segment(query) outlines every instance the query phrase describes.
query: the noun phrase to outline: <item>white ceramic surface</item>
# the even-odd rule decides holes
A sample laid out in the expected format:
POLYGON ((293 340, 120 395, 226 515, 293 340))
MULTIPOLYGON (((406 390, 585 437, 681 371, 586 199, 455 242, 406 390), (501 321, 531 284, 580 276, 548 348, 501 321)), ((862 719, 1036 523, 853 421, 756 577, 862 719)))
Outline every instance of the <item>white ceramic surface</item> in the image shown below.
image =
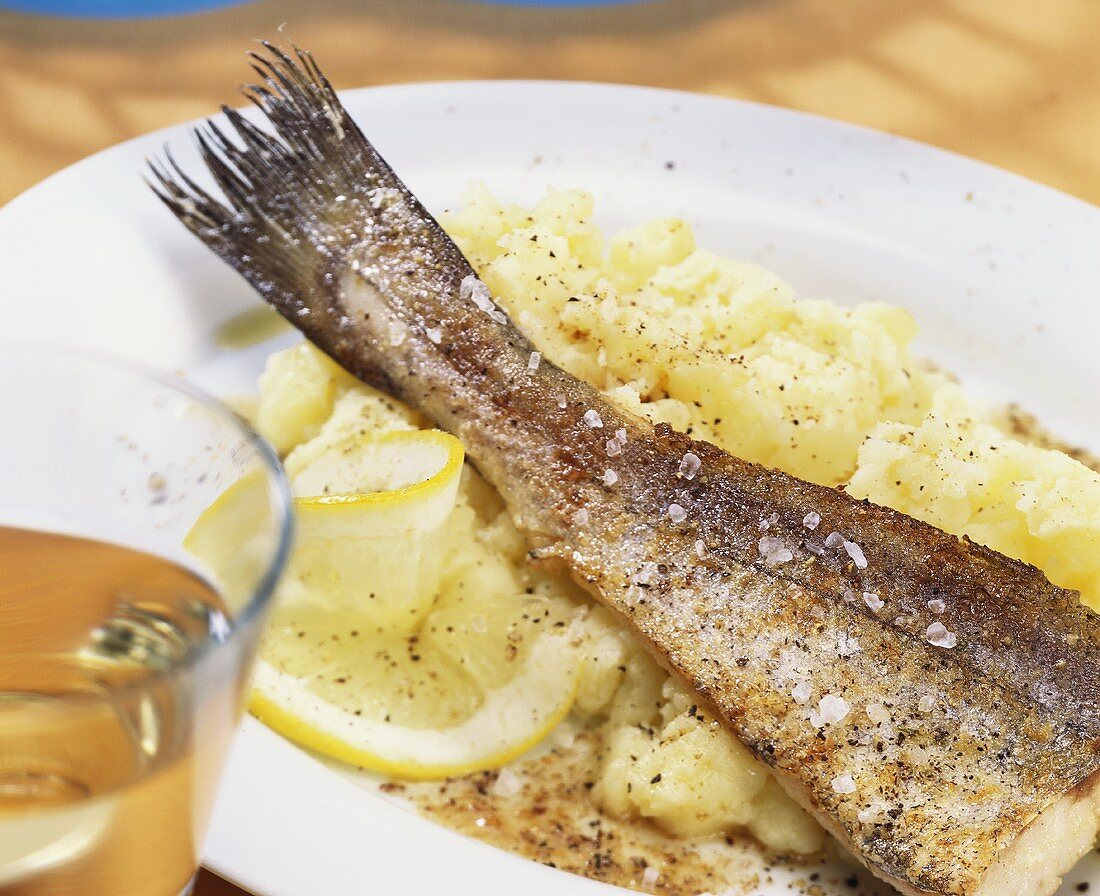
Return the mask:
MULTIPOLYGON (((531 202, 552 187, 584 187, 595 193, 600 222, 611 228, 674 214, 694 223, 701 246, 761 263, 793 282, 799 294, 849 303, 882 298, 910 308, 922 326, 920 351, 961 375, 968 386, 995 399, 1019 401, 1065 438, 1100 450, 1100 364, 1094 344, 1100 323, 1100 209, 1013 175, 902 139, 784 110, 720 99, 626 87, 532 82, 497 82, 405 86, 347 92, 347 107, 416 193, 434 210, 455 206, 469 181, 482 179, 503 199, 531 202)), ((250 288, 180 227, 141 184, 142 161, 168 142, 189 171, 199 169, 184 126, 116 146, 54 176, 0 210, 1 340, 91 345, 176 370, 224 395, 249 390, 266 354, 290 336, 245 351, 225 352, 211 338, 220 324, 256 303, 250 288)), ((346 896, 350 894, 598 894, 611 889, 531 863, 450 833, 365 789, 248 719, 236 742, 205 854, 208 865, 265 896, 346 896)), ((1100 870, 1092 859, 1067 879, 1065 893, 1087 878, 1100 885, 1100 870)), ((767 893, 790 893, 781 871, 767 893)))

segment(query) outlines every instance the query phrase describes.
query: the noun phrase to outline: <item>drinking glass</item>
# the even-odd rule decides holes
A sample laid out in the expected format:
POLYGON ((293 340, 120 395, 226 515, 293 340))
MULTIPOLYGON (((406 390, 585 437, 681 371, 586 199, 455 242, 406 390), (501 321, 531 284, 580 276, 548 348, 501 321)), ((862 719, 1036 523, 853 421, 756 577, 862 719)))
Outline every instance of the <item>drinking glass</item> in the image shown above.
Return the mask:
POLYGON ((286 561, 291 533, 291 505, 286 480, 271 448, 229 409, 180 379, 100 357, 54 349, 0 347, 0 614, 0 895, 13 896, 176 896, 190 892, 222 762, 240 715, 247 676, 275 585, 286 561), (186 537, 201 514, 239 481, 230 514, 218 524, 222 548, 233 556, 232 575, 217 581, 185 547, 186 537))

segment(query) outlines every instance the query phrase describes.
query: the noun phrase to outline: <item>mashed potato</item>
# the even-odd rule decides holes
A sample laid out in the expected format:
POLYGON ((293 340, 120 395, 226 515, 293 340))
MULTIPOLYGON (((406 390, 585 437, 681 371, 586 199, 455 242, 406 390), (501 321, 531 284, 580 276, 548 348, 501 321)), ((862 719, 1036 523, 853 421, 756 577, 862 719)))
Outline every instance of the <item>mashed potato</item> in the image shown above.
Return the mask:
MULTIPOLYGON (((483 189, 474 189, 464 210, 443 221, 493 292, 544 355, 639 414, 713 442, 734 454, 884 503, 1039 566, 1061 585, 1080 589, 1087 604, 1100 609, 1100 475, 1061 453, 1013 438, 998 412, 980 406, 910 353, 916 324, 904 310, 880 303, 845 309, 825 302, 795 299, 790 286, 766 270, 699 250, 685 221, 655 220, 605 240, 592 221, 592 199, 580 191, 553 193, 532 209, 500 205, 483 189)), ((808 853, 822 848, 824 833, 780 788, 769 772, 659 668, 633 636, 565 579, 529 568, 522 539, 493 491, 470 469, 464 477, 443 575, 447 587, 534 594, 571 611, 584 658, 573 716, 604 739, 602 771, 592 797, 611 814, 648 817, 679 837, 706 837, 741 828, 778 851, 808 853)), ((327 432, 380 430, 425 425, 413 412, 351 380, 309 347, 274 356, 262 381, 257 423, 284 453, 327 432)))
POLYGON ((1081 592, 1084 603, 1100 612, 1100 475, 1062 452, 1017 441, 997 426, 1001 417, 969 400, 960 388, 946 385, 939 390, 925 418, 917 426, 888 421, 876 427, 860 449, 857 469, 848 488, 851 493, 892 507, 1039 567, 1055 583, 1081 592))
POLYGON ((472 191, 464 211, 443 221, 495 295, 544 355, 637 412, 722 446, 734 454, 829 485, 843 483, 854 472, 858 450, 868 432, 883 419, 915 424, 923 418, 942 379, 913 357, 908 346, 917 332, 913 318, 901 309, 878 303, 845 309, 827 302, 795 300, 790 286, 769 271, 697 248, 689 225, 677 219, 661 219, 621 233, 607 244, 592 222, 592 197, 579 191, 553 193, 531 210, 498 205, 484 189, 472 191))
POLYGON ((827 302, 794 299, 790 286, 768 271, 697 248, 688 224, 676 219, 657 220, 620 233, 607 244, 592 222, 593 199, 581 191, 554 192, 531 210, 498 204, 484 188, 473 188, 462 213, 446 218, 444 223, 503 304, 544 354, 632 410, 714 443, 736 455, 827 485, 847 484, 852 493, 896 508, 1040 567, 1057 585, 1080 590, 1087 605, 1100 610, 1100 474, 1061 452, 1015 438, 999 409, 980 406, 909 351, 917 326, 905 310, 876 302, 846 309, 827 302))

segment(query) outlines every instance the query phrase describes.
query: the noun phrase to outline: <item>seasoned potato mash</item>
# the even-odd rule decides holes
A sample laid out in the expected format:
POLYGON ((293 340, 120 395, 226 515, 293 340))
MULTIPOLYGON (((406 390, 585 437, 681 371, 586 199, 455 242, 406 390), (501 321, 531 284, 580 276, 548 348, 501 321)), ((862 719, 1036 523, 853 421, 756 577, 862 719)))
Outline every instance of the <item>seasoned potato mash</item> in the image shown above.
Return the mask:
POLYGON ((780 852, 811 853, 823 848, 823 832, 782 790, 765 766, 755 760, 719 723, 695 703, 690 694, 671 679, 666 679, 661 690, 657 724, 608 725, 603 769, 592 795, 605 809, 619 816, 637 814, 653 819, 673 834, 689 838, 712 837, 736 828, 746 828, 765 844, 780 852))
POLYGON ((1001 416, 969 400, 961 388, 946 385, 938 391, 926 417, 916 425, 887 421, 874 428, 860 450, 857 468, 848 491, 895 508, 955 534, 965 534, 977 542, 1041 568, 1055 584, 1081 591, 1083 602, 1100 612, 1100 475, 1062 452, 1020 442, 998 427, 1001 416))
POLYGON ((607 244, 592 222, 592 198, 579 190, 552 194, 531 210, 501 206, 483 189, 474 189, 463 212, 443 221, 485 282, 544 355, 637 412, 714 443, 735 454, 825 484, 841 484, 852 474, 861 442, 880 420, 919 423, 943 379, 912 356, 909 347, 917 328, 908 312, 880 303, 845 309, 823 301, 795 300, 791 287, 769 271, 697 248, 690 228, 683 220, 661 219, 621 233, 607 244))
MULTIPOLYGON (((736 455, 865 496, 1038 565, 1060 585, 1080 589, 1086 602, 1100 610, 1100 475, 1060 452, 1019 441, 1000 423, 1001 414, 971 402, 960 388, 911 354, 915 322, 904 310, 877 302, 852 308, 795 298, 790 286, 766 270, 699 249, 686 222, 662 218, 605 239, 592 221, 593 199, 581 191, 554 192, 532 209, 501 205, 484 189, 476 188, 463 210, 442 220, 486 283, 545 357, 593 384, 630 410, 713 442, 736 455)), ((573 720, 603 738, 602 770, 591 796, 610 814, 648 817, 676 836, 705 837, 743 828, 779 852, 810 853, 823 847, 824 832, 783 792, 767 770, 657 666, 633 635, 568 581, 530 567, 522 540, 493 490, 470 469, 463 478, 441 576, 446 593, 537 596, 572 628, 580 665, 573 720)), ((300 445, 316 439, 369 438, 386 431, 427 425, 412 412, 352 380, 305 345, 272 357, 262 381, 257 423, 293 464, 300 445)), ((431 596, 436 605, 423 622, 426 631, 439 632, 454 597, 431 596)))
POLYGON ((1061 452, 1023 441, 1011 432, 1000 409, 981 406, 909 350, 917 325, 905 310, 877 302, 846 309, 827 302, 794 298, 791 287, 769 271, 698 249, 688 224, 676 219, 657 220, 617 234, 607 246, 592 223, 593 199, 581 191, 554 192, 531 210, 499 204, 484 188, 474 187, 463 210, 444 223, 493 291, 546 356, 596 385, 625 406, 718 445, 733 454, 824 484, 837 485, 1038 566, 1058 585, 1080 590, 1086 604, 1100 610, 1100 474, 1061 452))

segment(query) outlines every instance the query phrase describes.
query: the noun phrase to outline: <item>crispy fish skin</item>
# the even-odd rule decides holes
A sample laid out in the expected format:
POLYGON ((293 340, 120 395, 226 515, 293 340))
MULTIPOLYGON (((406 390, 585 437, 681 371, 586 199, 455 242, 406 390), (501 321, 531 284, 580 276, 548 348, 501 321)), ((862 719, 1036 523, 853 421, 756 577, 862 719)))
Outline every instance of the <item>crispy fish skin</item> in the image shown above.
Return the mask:
POLYGON ((581 583, 634 627, 666 665, 685 679, 794 795, 874 873, 906 893, 981 896, 1052 893, 1061 874, 1094 844, 1100 815, 1100 619, 1035 569, 898 513, 745 461, 619 410, 590 387, 545 361, 530 369, 532 346, 492 301, 455 245, 367 142, 307 53, 290 56, 267 44, 267 54, 252 57, 261 82, 245 89, 276 130, 272 137, 227 108, 239 144, 213 123, 197 133, 203 157, 227 203, 215 199, 169 160, 153 167, 153 186, 178 218, 322 349, 357 376, 396 395, 460 437, 483 474, 501 493, 537 557, 564 563, 581 583), (620 477, 611 487, 601 477, 608 467, 620 477))

